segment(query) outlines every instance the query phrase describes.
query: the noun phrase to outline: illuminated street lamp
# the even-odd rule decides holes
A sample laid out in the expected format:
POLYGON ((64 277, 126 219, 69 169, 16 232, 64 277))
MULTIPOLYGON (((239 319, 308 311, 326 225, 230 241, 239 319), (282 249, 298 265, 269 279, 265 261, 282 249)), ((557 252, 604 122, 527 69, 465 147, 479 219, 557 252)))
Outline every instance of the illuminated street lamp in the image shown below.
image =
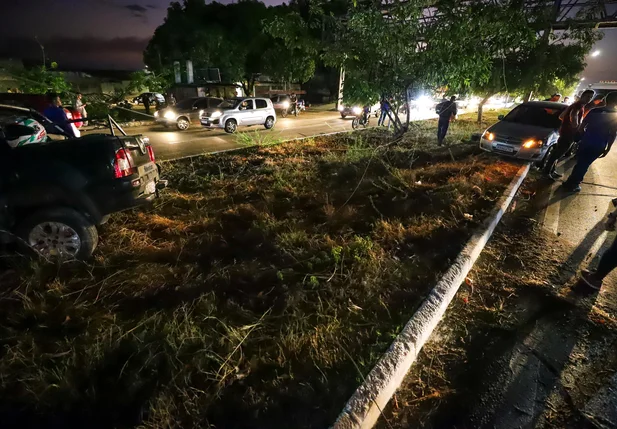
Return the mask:
POLYGON ((591 57, 598 57, 600 55, 601 51, 599 50, 595 50, 595 51, 591 53, 591 57))

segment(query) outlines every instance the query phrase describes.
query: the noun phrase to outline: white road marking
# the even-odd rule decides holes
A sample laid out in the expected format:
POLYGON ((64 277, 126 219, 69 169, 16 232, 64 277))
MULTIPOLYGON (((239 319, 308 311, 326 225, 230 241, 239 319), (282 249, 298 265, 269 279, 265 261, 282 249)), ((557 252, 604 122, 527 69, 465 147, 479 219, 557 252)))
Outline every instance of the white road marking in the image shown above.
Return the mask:
POLYGON ((551 186, 549 195, 548 204, 549 204, 546 209, 544 218, 543 223, 543 227, 547 230, 551 232, 556 235, 558 233, 559 221, 561 206, 561 199, 556 201, 551 204, 551 202, 554 198, 555 190, 558 189, 558 184, 556 183, 551 186))

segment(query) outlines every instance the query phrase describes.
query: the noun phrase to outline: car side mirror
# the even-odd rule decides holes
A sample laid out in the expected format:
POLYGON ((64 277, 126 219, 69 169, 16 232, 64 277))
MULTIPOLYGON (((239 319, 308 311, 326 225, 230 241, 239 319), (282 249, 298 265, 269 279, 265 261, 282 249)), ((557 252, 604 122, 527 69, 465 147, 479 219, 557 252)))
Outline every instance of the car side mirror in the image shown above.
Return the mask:
POLYGON ((498 120, 502 120, 506 117, 503 115, 499 115, 498 118, 498 120))

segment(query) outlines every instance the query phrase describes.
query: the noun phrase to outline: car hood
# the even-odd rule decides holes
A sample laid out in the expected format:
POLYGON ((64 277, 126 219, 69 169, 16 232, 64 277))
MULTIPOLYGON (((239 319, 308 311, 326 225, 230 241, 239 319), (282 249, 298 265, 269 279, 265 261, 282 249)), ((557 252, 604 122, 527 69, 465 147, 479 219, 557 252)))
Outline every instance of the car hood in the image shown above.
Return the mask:
POLYGON ((505 121, 501 121, 488 128, 487 132, 491 132, 497 135, 506 136, 519 139, 533 138, 544 139, 550 136, 556 130, 552 128, 529 125, 505 121))

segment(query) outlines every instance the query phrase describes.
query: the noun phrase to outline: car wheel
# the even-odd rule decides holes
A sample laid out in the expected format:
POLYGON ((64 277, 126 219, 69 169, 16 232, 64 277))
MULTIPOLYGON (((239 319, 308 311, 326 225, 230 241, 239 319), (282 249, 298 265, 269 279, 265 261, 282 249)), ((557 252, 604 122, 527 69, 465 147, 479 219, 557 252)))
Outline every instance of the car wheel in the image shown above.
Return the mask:
POLYGON ((272 116, 268 116, 266 120, 264 125, 267 130, 271 129, 274 127, 274 123, 275 123, 274 119, 272 116))
POLYGON ((20 244, 28 247, 44 257, 50 259, 77 259, 81 260, 89 258, 98 244, 98 233, 95 225, 78 212, 72 209, 59 207, 41 210, 27 218, 19 224, 16 230, 18 236, 24 241, 20 244))
POLYGON ((359 118, 357 117, 355 117, 352 122, 352 127, 353 129, 357 129, 359 125, 359 118))
POLYGON ((181 131, 187 130, 190 126, 190 122, 187 118, 183 117, 182 117, 177 120, 176 127, 181 131))
POLYGON ((236 120, 232 119, 230 119, 226 121, 225 126, 225 130, 226 132, 231 134, 236 132, 237 130, 237 124, 236 120))
POLYGON ((555 145, 553 145, 549 147, 545 155, 542 160, 539 161, 537 165, 540 170, 544 169, 546 163, 555 149, 555 145))

